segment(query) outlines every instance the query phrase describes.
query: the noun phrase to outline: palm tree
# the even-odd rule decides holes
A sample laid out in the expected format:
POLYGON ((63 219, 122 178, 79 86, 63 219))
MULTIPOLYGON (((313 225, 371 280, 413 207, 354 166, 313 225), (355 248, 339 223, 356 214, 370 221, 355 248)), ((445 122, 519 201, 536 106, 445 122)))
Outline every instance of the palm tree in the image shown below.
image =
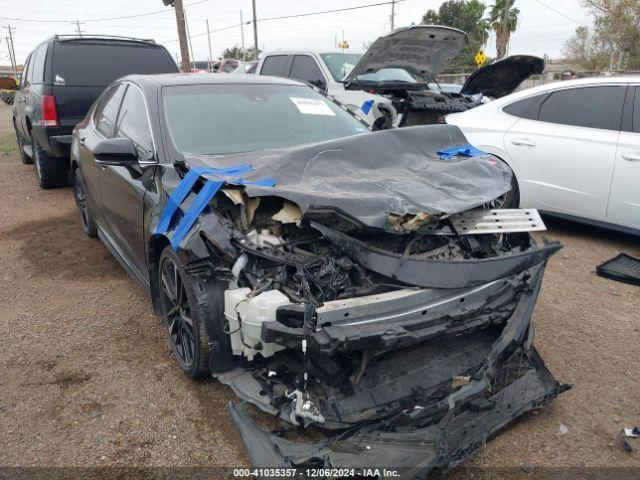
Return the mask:
POLYGON ((507 47, 510 37, 511 32, 516 30, 519 11, 514 5, 516 0, 495 0, 494 4, 490 6, 489 15, 487 19, 491 29, 496 33, 496 43, 497 59, 501 59, 506 55, 507 47), (506 29, 505 28, 505 12, 507 16, 506 29), (508 8, 508 13, 504 11, 508 8))

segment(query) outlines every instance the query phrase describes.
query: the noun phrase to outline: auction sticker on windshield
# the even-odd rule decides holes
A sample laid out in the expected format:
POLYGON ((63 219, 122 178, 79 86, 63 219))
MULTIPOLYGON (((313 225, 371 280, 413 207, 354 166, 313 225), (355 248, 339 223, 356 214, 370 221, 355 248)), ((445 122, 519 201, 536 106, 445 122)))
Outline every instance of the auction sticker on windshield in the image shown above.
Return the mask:
POLYGON ((315 99, 298 97, 289 97, 291 101, 295 104, 298 109, 302 114, 318 115, 330 115, 335 116, 335 114, 327 104, 323 101, 319 99, 315 99))

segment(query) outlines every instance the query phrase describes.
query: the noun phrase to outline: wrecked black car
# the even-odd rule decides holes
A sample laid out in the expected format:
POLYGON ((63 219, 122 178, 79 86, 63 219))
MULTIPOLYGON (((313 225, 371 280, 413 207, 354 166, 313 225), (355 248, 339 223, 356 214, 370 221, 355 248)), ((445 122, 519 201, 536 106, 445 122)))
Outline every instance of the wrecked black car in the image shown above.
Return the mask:
POLYGON ((155 313, 164 317, 169 340, 179 366, 190 378, 210 374, 231 388, 241 400, 281 419, 291 432, 316 432, 305 442, 259 428, 243 405, 229 407, 255 467, 344 468, 346 477, 360 475, 362 466, 396 469, 401 478, 420 478, 433 469, 449 469, 472 457, 486 441, 526 412, 543 407, 566 389, 553 378, 534 348, 531 317, 548 258, 562 247, 557 243, 536 242, 530 232, 545 230, 537 211, 501 208, 511 184, 511 171, 496 158, 472 147, 454 125, 427 126, 371 132, 352 114, 313 89, 295 81, 259 76, 238 77, 162 75, 124 77, 109 87, 74 131, 72 154, 76 199, 85 233, 100 237, 131 275, 150 293, 155 313))
POLYGON ((361 57, 342 81, 346 90, 361 90, 387 98, 393 107, 392 113, 394 126, 405 126, 437 123, 447 114, 465 111, 481 104, 487 98, 499 98, 512 92, 526 79, 532 75, 542 73, 545 67, 544 59, 527 55, 515 55, 482 67, 469 76, 458 92, 449 92, 439 88, 438 76, 469 42, 467 36, 463 31, 449 27, 434 25, 417 25, 398 29, 378 38, 361 57))

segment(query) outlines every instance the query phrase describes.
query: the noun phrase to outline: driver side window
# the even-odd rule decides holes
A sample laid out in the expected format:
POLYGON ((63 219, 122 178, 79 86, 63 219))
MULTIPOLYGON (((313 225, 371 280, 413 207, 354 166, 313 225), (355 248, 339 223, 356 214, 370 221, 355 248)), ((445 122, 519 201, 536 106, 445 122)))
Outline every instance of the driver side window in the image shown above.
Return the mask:
POLYGON ((289 77, 293 79, 304 81, 321 89, 326 89, 327 83, 315 60, 311 57, 307 55, 296 55, 294 58, 289 77))
POLYGON ((138 158, 141 160, 151 160, 154 154, 153 149, 153 143, 144 99, 140 90, 133 85, 129 85, 125 94, 118 117, 117 128, 117 136, 129 138, 134 144, 138 152, 138 158))
POLYGON ((115 127, 118 111, 125 88, 124 84, 117 84, 110 88, 103 97, 100 104, 96 110, 94 118, 97 131, 107 138, 113 138, 115 134, 115 127))

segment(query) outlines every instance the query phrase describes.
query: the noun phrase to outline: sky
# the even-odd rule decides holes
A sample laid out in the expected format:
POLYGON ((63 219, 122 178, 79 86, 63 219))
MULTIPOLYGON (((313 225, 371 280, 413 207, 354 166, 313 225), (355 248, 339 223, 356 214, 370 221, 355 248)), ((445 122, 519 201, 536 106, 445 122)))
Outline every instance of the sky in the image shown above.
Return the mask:
MULTIPOLYGON (((0 64, 9 65, 9 58, 5 37, 8 33, 7 26, 12 25, 17 62, 22 64, 32 49, 41 41, 54 34, 72 34, 77 32, 78 24, 83 34, 104 34, 151 38, 164 45, 176 57, 179 51, 174 10, 164 6, 161 0, 0 0, 0 24, 3 28, 0 43, 0 64)), ((380 3, 387 0, 256 0, 258 23, 258 43, 261 50, 268 51, 283 49, 333 49, 337 40, 347 39, 351 51, 362 51, 364 46, 390 30, 391 6, 387 4, 343 12, 280 20, 268 18, 380 3)), ((509 54, 531 54, 556 58, 561 57, 564 43, 580 25, 590 26, 593 20, 578 0, 516 0, 516 5, 520 10, 519 26, 510 43, 509 54)), ((205 21, 209 20, 213 57, 217 59, 225 48, 242 44, 240 21, 241 10, 244 21, 250 20, 252 15, 251 0, 184 0, 194 57, 198 60, 207 60, 209 55, 205 21)), ((422 15, 429 9, 437 9, 443 0, 400 0, 395 6, 395 22, 396 28, 420 22, 422 15)), ((253 25, 244 25, 245 43, 247 47, 253 45, 253 25)), ((490 36, 486 50, 488 56, 495 55, 494 38, 490 36)), ((484 0, 488 6, 494 0, 484 0)))

